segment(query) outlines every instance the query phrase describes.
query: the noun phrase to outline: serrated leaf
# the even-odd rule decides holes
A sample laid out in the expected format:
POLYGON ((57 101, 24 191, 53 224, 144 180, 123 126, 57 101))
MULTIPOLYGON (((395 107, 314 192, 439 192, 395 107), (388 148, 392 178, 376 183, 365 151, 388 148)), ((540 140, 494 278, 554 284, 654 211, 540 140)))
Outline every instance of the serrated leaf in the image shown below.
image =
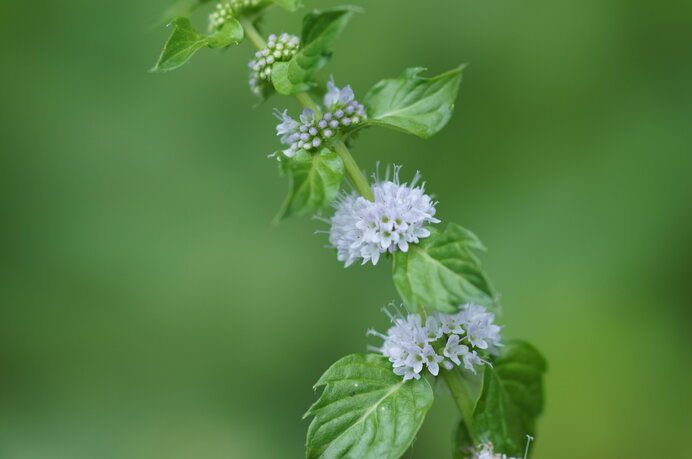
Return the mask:
POLYGON ((301 0, 274 0, 274 2, 282 7, 287 10, 291 12, 295 11, 303 6, 303 1, 301 0))
POLYGON ((463 65, 455 69, 432 78, 419 77, 425 68, 408 68, 399 78, 381 80, 365 95, 364 102, 368 111, 368 124, 378 125, 398 130, 424 138, 428 138, 440 131, 450 119, 452 114, 462 76, 463 65))
POLYGON ((393 373, 391 364, 386 357, 376 354, 352 354, 341 359, 331 366, 318 381, 315 387, 325 386, 320 398, 307 412, 305 416, 314 416, 308 431, 306 447, 306 458, 349 458, 376 459, 399 458, 411 444, 433 401, 433 391, 425 379, 404 381, 393 373))
POLYGON ((534 436, 536 419, 541 414, 543 407, 543 375, 546 369, 545 361, 539 352, 531 345, 522 341, 513 341, 503 347, 500 356, 491 359, 492 366, 486 366, 481 394, 474 411, 473 420, 474 430, 479 441, 493 443, 495 452, 523 458, 528 435, 534 436))
POLYGON ((394 252, 393 279, 400 296, 411 309, 416 310, 420 305, 446 312, 456 312, 459 305, 470 302, 486 306, 496 305, 495 294, 473 250, 485 250, 479 239, 471 232, 455 224, 449 224, 443 233, 435 232, 429 237, 422 240, 420 244, 411 246, 407 252, 394 252))
POLYGON ((289 216, 306 214, 327 206, 336 198, 344 175, 344 165, 339 155, 326 149, 322 149, 319 153, 311 154, 303 150, 299 150, 294 157, 285 159, 284 170, 289 177, 289 192, 286 200, 276 220, 289 216))
POLYGON ((272 68, 272 82, 277 92, 284 95, 291 95, 309 90, 312 86, 311 79, 314 74, 327 63, 331 54, 333 45, 355 12, 359 11, 356 7, 342 6, 323 10, 317 10, 304 16, 301 43, 301 50, 287 62, 276 63, 272 68))
POLYGON ((232 44, 239 43, 243 38, 243 29, 239 22, 234 19, 228 20, 219 31, 209 36, 198 33, 193 27, 189 19, 184 17, 179 17, 172 22, 174 30, 167 41, 157 63, 151 71, 169 71, 178 68, 187 62, 198 50, 206 47, 215 49, 227 47, 232 44))

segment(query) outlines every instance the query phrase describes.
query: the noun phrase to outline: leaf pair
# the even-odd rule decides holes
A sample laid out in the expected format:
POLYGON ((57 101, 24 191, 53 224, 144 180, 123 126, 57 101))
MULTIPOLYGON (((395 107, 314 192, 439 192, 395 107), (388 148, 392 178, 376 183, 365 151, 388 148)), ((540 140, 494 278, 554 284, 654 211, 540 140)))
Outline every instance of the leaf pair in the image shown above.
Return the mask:
MULTIPOLYGON (((308 431, 306 447, 308 458, 398 458, 406 451, 413 441, 434 399, 429 383, 425 379, 404 381, 392 372, 391 364, 386 357, 376 354, 352 354, 337 361, 322 376, 314 387, 325 386, 319 400, 308 410, 305 416, 314 416, 308 431)), ((491 366, 486 366, 481 394, 473 413, 473 437, 482 442, 492 442, 496 451, 516 457, 523 457, 527 435, 534 435, 536 418, 541 414, 543 405, 543 374, 546 368, 545 361, 537 350, 527 342, 515 341, 506 345, 499 356, 493 358, 491 366)), ((461 422, 456 441, 455 457, 461 458, 475 447, 465 423, 461 422)))
MULTIPOLYGON (((421 303, 450 313, 461 303, 471 301, 486 305, 493 304, 492 292, 478 262, 468 249, 482 249, 482 245, 472 233, 457 226, 449 228, 445 235, 435 239, 435 244, 448 244, 450 238, 458 238, 458 243, 450 248, 457 259, 449 262, 449 251, 442 247, 434 247, 428 242, 412 247, 408 254, 395 254, 395 282, 402 296, 412 308, 421 303), (433 258, 443 256, 447 257, 435 265, 425 253, 429 247, 433 258), (425 278, 416 277, 422 272, 428 273, 425 278), (445 293, 445 287, 451 288, 451 292, 445 293)), ((384 126, 426 138, 433 135, 443 128, 451 116, 461 80, 463 66, 432 78, 419 77, 422 68, 407 69, 399 78, 381 80, 365 96, 369 117, 366 124, 384 126)), ((350 7, 340 7, 313 13, 305 17, 303 32, 304 47, 289 61, 273 64, 272 79, 275 89, 282 94, 293 94, 311 89, 313 73, 326 63, 329 56, 326 52, 355 10, 350 7)), ((286 169, 290 181, 288 198, 277 219, 293 215, 305 214, 329 205, 338 192, 343 174, 343 163, 336 169, 336 158, 328 159, 322 153, 317 161, 309 161, 309 154, 305 152, 287 161, 291 167, 286 169)))
POLYGON ((184 17, 180 17, 171 22, 175 28, 165 45, 158 61, 152 71, 169 71, 178 68, 187 62, 198 50, 205 48, 218 49, 239 43, 244 37, 243 29, 240 23, 234 19, 227 20, 220 30, 211 35, 204 35, 197 32, 193 27, 189 19, 184 17))
MULTIPOLYGON (((451 118, 462 77, 463 65, 429 79, 419 75, 426 69, 419 67, 406 69, 398 78, 380 80, 365 96, 364 102, 367 107, 369 116, 367 124, 388 127, 419 136, 423 138, 428 138, 440 131, 451 118)), ((290 61, 275 63, 272 69, 272 83, 277 92, 284 95, 292 95, 310 90, 314 85, 312 81, 314 74, 326 64, 331 56, 333 46, 351 18, 360 9, 350 6, 342 6, 309 13, 304 17, 301 41, 301 49, 290 61)))

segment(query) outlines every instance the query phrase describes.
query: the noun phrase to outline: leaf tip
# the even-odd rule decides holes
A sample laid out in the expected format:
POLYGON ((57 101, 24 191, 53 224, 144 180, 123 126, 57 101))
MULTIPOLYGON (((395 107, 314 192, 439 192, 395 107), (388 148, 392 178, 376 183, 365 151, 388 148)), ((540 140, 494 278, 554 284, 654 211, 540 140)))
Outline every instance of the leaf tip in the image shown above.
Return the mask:
POLYGON ((359 6, 353 5, 346 5, 344 8, 349 10, 353 12, 354 13, 360 14, 364 14, 365 12, 365 8, 359 6))
POLYGON ((287 215, 286 209, 286 205, 284 205, 271 220, 271 224, 274 226, 278 226, 286 217, 287 215))
POLYGON ((154 64, 151 68, 146 71, 149 73, 163 73, 173 69, 171 68, 167 68, 164 64, 163 66, 160 60, 154 64))

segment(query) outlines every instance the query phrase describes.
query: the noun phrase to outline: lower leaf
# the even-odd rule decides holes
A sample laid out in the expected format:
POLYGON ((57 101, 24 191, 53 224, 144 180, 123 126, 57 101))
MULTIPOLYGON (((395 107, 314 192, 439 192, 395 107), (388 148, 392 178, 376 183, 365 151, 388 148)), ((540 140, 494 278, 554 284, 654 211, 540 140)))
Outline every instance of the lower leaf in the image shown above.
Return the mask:
POLYGON ((491 442, 496 452, 523 458, 528 435, 534 436, 536 419, 541 414, 543 407, 543 375, 546 369, 545 361, 539 352, 531 345, 522 341, 515 341, 505 345, 500 356, 491 359, 493 366, 486 366, 481 394, 474 411, 473 424, 477 439, 483 442, 491 442))
POLYGON ((453 459, 466 459, 473 456, 474 451, 478 445, 474 445, 473 441, 470 434, 467 426, 463 419, 461 420, 458 425, 454 440, 453 459))
POLYGON ((398 458, 406 451, 413 441, 433 400, 433 391, 425 379, 404 381, 393 373, 391 364, 386 357, 376 354, 352 354, 341 359, 331 366, 318 381, 315 387, 326 386, 319 399, 307 412, 305 416, 314 416, 308 431, 306 447, 306 458, 350 458, 377 459, 398 458))

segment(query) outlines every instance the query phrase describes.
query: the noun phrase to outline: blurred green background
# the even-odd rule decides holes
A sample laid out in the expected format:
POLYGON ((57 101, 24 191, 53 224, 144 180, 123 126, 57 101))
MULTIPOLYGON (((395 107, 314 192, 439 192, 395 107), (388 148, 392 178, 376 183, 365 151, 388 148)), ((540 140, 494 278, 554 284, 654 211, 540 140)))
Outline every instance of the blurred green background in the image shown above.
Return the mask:
MULTIPOLYGON (((300 417, 316 396, 311 387, 325 368, 342 355, 366 349, 366 329, 387 327, 379 308, 396 297, 387 266, 343 268, 325 246, 324 225, 311 219, 295 219, 271 225, 287 186, 266 155, 278 148, 271 107, 298 109, 295 101, 278 97, 259 107, 247 87, 248 43, 223 52, 202 50, 188 66, 169 74, 148 74, 169 31, 151 27, 169 0, 77 1, 64 2, 1 2, 2 60, 0 75, 1 298, 0 317, 0 456, 4 459, 81 458, 300 458, 307 424, 300 417)), ((367 12, 351 22, 327 71, 361 95, 380 78, 395 76, 406 66, 426 66, 435 74, 469 61, 454 119, 438 136, 426 141, 377 128, 364 132, 353 151, 361 166, 372 171, 376 162, 404 164, 405 178, 420 169, 439 200, 439 216, 474 230, 491 250, 482 258, 503 299, 506 335, 531 339, 548 358, 547 401, 534 458, 690 457, 686 441, 692 428, 690 306, 692 126, 692 3, 686 1, 585 0, 577 2, 494 0, 360 0, 367 12)), ((448 458, 456 411, 442 391, 408 458, 448 458)), ((271 31, 299 31, 300 17, 275 10, 266 24, 271 31)), ((337 2, 307 0, 308 8, 337 2)))

